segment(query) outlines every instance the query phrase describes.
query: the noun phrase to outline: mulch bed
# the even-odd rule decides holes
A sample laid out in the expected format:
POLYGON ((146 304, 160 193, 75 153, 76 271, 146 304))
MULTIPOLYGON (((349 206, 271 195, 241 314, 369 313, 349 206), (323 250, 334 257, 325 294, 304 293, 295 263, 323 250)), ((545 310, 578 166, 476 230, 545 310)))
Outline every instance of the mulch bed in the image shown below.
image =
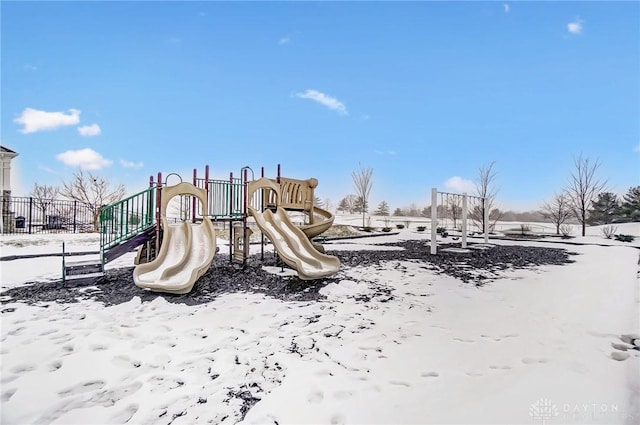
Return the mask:
MULTIPOLYGON (((343 277, 341 272, 334 276, 313 281, 304 281, 294 276, 282 276, 269 273, 262 269, 263 265, 276 266, 276 257, 269 252, 262 263, 258 255, 252 257, 244 269, 238 264, 231 264, 227 255, 217 254, 211 268, 197 283, 189 294, 181 295, 161 294, 144 290, 135 286, 132 276, 133 267, 109 270, 104 277, 91 284, 96 286, 64 286, 59 282, 35 282, 0 293, 2 304, 13 302, 24 302, 29 304, 55 302, 60 303, 73 303, 85 300, 92 300, 103 303, 107 306, 127 302, 137 295, 144 302, 162 296, 169 302, 193 305, 209 302, 223 294, 243 292, 264 294, 278 299, 292 301, 310 301, 323 299, 319 290, 330 283, 339 282, 343 277)), ((523 246, 495 246, 481 250, 472 250, 468 253, 442 252, 448 245, 440 245, 438 255, 430 255, 428 242, 411 240, 402 242, 385 244, 379 246, 400 247, 404 250, 354 251, 331 251, 331 244, 326 245, 327 253, 339 256, 343 269, 361 266, 377 265, 381 268, 388 266, 384 262, 407 260, 424 263, 424 267, 438 273, 448 275, 470 284, 480 286, 498 277, 499 271, 537 267, 545 265, 561 265, 573 262, 571 255, 578 255, 564 249, 523 246)), ((384 290, 387 295, 391 290, 384 290)))

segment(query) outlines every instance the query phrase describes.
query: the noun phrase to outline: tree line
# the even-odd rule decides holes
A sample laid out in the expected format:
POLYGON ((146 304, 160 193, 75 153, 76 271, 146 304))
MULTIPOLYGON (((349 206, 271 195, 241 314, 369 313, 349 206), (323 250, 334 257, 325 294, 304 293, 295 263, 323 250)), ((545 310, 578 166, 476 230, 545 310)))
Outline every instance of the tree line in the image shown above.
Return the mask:
MULTIPOLYGON (((495 186, 496 175, 495 162, 479 167, 473 195, 481 200, 469 205, 469 219, 483 231, 488 226, 488 230, 492 231, 497 221, 528 221, 532 222, 545 220, 554 224, 556 228, 556 233, 560 234, 564 225, 570 223, 580 223, 582 237, 586 232, 586 226, 640 221, 640 186, 632 187, 621 197, 607 189, 607 182, 598 176, 600 161, 591 159, 581 154, 573 158, 573 167, 570 173, 567 185, 545 202, 539 210, 526 212, 501 211, 497 206, 496 201, 498 191, 495 186), (485 224, 485 209, 490 213, 485 224)), ((363 228, 365 224, 365 216, 369 211, 369 195, 371 190, 373 169, 360 167, 359 171, 352 173, 354 184, 355 194, 350 194, 341 199, 336 209, 339 212, 352 214, 357 213, 363 215, 363 228)), ((431 217, 431 206, 419 207, 415 204, 393 210, 384 199, 371 214, 378 216, 396 216, 431 217)), ((452 197, 439 204, 437 214, 439 218, 452 219, 454 228, 461 217, 461 208, 460 197, 452 197)))

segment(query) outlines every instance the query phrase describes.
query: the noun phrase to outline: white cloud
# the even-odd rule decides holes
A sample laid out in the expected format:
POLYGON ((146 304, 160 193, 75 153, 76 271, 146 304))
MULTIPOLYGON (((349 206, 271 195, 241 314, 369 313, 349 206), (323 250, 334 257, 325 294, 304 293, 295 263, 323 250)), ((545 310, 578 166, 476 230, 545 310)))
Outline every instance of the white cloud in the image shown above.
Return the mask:
POLYGON ((503 7, 505 13, 509 13, 510 9, 510 5, 506 3, 505 4, 504 2, 503 7))
POLYGON ((291 43, 291 39, 288 37, 282 37, 283 38, 280 38, 278 43, 279 45, 283 45, 290 44, 291 43))
POLYGON ((101 130, 99 126, 99 125, 95 123, 87 126, 78 127, 77 129, 80 135, 88 137, 96 136, 101 134, 101 130))
POLYGON ((79 119, 80 111, 76 109, 69 109, 67 115, 63 112, 50 112, 38 110, 31 108, 25 108, 19 117, 13 121, 24 126, 20 131, 21 133, 26 134, 46 130, 53 130, 59 127, 79 124, 79 119))
POLYGON ((296 93, 295 96, 299 98, 305 99, 309 99, 319 103, 327 107, 332 110, 336 111, 343 115, 347 115, 348 113, 345 105, 337 99, 316 90, 309 89, 302 93, 296 93))
POLYGON ((67 166, 71 166, 78 167, 84 170, 98 170, 111 165, 112 161, 105 158, 100 154, 89 148, 78 150, 70 150, 59 154, 55 157, 67 166))
POLYGON ((572 34, 577 35, 581 34, 583 30, 583 23, 585 22, 578 18, 575 18, 577 19, 573 22, 568 23, 567 26, 568 31, 572 34))
POLYGON ((120 160, 120 165, 125 168, 141 168, 145 165, 141 162, 134 162, 121 159, 120 160))
POLYGON ((24 65, 23 66, 23 70, 28 72, 32 71, 36 71, 37 69, 37 67, 31 64, 26 64, 24 65))
POLYGON ((444 185, 445 189, 457 193, 462 193, 473 194, 475 191, 475 184, 471 181, 458 176, 453 176, 445 181, 444 185))
POLYGON ((633 151, 636 152, 640 152, 640 143, 638 144, 637 145, 633 147, 633 151))

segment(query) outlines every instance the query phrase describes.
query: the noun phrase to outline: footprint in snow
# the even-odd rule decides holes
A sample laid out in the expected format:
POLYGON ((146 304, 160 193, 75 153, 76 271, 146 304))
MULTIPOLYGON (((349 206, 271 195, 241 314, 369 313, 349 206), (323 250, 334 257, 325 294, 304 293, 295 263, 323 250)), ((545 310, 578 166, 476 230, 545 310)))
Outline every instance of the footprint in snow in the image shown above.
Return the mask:
POLYGON ((319 391, 313 391, 309 394, 308 399, 309 403, 313 403, 314 404, 322 402, 324 398, 324 396, 323 392, 319 391))
POLYGON ((408 388, 411 387, 411 384, 407 382, 403 381, 394 380, 390 380, 389 383, 393 385, 399 386, 403 386, 408 388))
POLYGON ((611 358, 617 361, 623 361, 629 358, 630 356, 630 354, 626 352, 619 351, 615 351, 611 353, 611 358))
POLYGON ((545 358, 540 358, 526 357, 522 359, 522 362, 526 364, 541 364, 548 363, 549 359, 545 358))
POLYGON ((512 367, 507 365, 500 365, 502 366, 496 365, 492 365, 488 367, 493 370, 508 370, 512 369, 512 367))
POLYGON ((58 361, 54 361, 48 365, 48 370, 49 372, 53 372, 59 370, 62 366, 62 361, 56 360, 58 361))
POLYGON ((125 355, 119 355, 114 357, 113 356, 112 363, 115 365, 122 367, 129 367, 138 368, 141 366, 141 362, 137 360, 133 360, 127 356, 125 355))
POLYGON ((455 341, 466 343, 471 343, 476 342, 472 339, 458 338, 457 337, 452 339, 455 341))
POLYGON ((102 389, 105 385, 104 381, 99 380, 97 381, 89 381, 76 385, 69 387, 58 392, 59 397, 68 397, 76 395, 85 393, 90 391, 102 389))

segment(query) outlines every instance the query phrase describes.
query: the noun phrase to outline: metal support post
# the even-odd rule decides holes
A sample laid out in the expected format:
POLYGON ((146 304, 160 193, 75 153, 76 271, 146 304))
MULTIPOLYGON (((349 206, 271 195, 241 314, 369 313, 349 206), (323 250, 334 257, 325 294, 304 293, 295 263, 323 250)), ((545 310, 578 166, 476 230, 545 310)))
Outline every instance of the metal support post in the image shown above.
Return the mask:
POLYGON ((437 240, 436 242, 437 234, 437 228, 438 224, 437 219, 437 188, 432 188, 431 195, 431 242, 430 253, 434 256, 437 252, 437 240))
POLYGON ((463 194, 462 209, 462 240, 461 247, 466 249, 467 245, 467 225, 468 205, 468 201, 467 194, 465 193, 463 194))

